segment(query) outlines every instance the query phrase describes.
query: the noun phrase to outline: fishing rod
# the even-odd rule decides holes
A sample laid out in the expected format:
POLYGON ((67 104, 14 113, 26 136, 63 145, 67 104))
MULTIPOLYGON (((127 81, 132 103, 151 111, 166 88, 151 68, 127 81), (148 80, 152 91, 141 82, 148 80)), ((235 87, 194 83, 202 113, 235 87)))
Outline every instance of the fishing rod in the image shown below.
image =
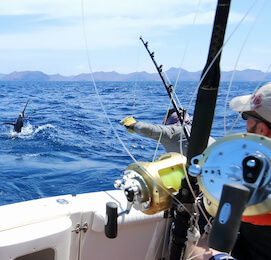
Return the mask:
MULTIPOLYGON (((201 154, 207 146, 211 130, 220 80, 220 64, 221 52, 223 44, 227 23, 230 5, 231 0, 218 0, 209 51, 207 61, 202 73, 194 113, 191 134, 189 141, 187 157, 187 168, 191 163, 191 159, 195 156, 201 154)), ((170 260, 179 260, 184 254, 187 233, 187 229, 191 228, 190 218, 190 214, 177 206, 174 213, 172 233, 173 235, 170 250, 170 260)), ((191 213, 195 213, 195 203, 192 191, 196 194, 200 193, 196 177, 187 176, 189 177, 183 179, 179 192, 176 196, 177 199, 186 205, 191 209, 191 213), (190 190, 189 183, 191 183, 191 188, 190 190)))
MULTIPOLYGON (((172 84, 168 85, 162 73, 163 69, 163 65, 158 66, 154 58, 154 52, 150 52, 149 48, 148 47, 148 42, 144 42, 144 41, 141 35, 140 38, 140 39, 145 47, 154 64, 161 79, 164 85, 172 103, 175 110, 182 125, 183 123, 183 122, 186 117, 186 110, 184 110, 181 106, 181 109, 178 107, 172 93, 173 93, 173 86, 172 84), (182 109, 182 113, 181 111, 182 109)), ((187 139, 190 137, 190 132, 187 127, 185 123, 184 126, 184 132, 187 139)))
POLYGON ((207 62, 202 72, 200 84, 197 96, 193 121, 191 132, 191 136, 187 155, 188 159, 188 163, 190 163, 191 158, 203 152, 207 146, 211 130, 213 120, 217 97, 220 80, 220 61, 227 21, 230 3, 231 0, 218 0, 218 4, 214 24, 213 32, 208 55, 207 62))
MULTIPOLYGON (((126 170, 123 179, 115 181, 115 187, 123 190, 127 199, 127 206, 128 212, 131 205, 147 214, 154 214, 163 210, 171 208, 170 215, 174 214, 171 232, 172 236, 169 247, 170 249, 170 260, 178 260, 183 258, 187 239, 187 233, 190 228, 197 226, 196 222, 199 215, 197 214, 194 194, 199 195, 199 188, 196 177, 186 176, 184 167, 191 165, 182 154, 175 153, 173 154, 168 154, 152 164, 146 163, 137 163, 129 165, 126 170), (173 184, 163 185, 162 176, 156 172, 161 166, 165 173, 172 174, 172 180, 178 178, 177 185, 173 184), (173 197, 173 193, 168 190, 169 188, 179 193, 173 197)), ((209 96, 216 99, 210 102, 208 95, 205 95, 206 101, 215 106, 218 86, 220 79, 220 70, 219 66, 221 49, 223 44, 229 10, 230 0, 218 0, 217 7, 209 53, 207 63, 203 72, 198 96, 200 96, 200 90, 206 88, 211 90, 216 89, 216 95, 209 96)), ((112 215, 113 221, 107 221, 113 223, 112 228, 114 232, 109 232, 110 238, 116 236, 117 218, 122 213, 118 214, 116 210, 117 206, 109 204, 108 215, 112 215)), ((147 43, 146 44, 140 36, 141 40, 148 51, 165 85, 172 100, 172 90, 167 85, 162 73, 162 66, 158 67, 154 59, 154 54, 149 51, 147 43)), ((201 143, 203 136, 199 134, 197 141, 201 143)), ((199 150, 192 150, 192 154, 200 154, 199 150)), ((200 108, 204 114, 206 109, 205 105, 200 108)), ((208 140, 209 134, 204 136, 204 139, 208 140)), ((178 112, 178 108, 175 102, 175 108, 178 112)), ((196 117, 203 115, 198 113, 196 117)), ((202 127, 198 123, 196 127, 202 127)), ((213 117, 213 113, 208 120, 213 117)), ((107 228, 111 230, 111 225, 107 228)), ((212 109, 207 109, 208 112, 212 109)))

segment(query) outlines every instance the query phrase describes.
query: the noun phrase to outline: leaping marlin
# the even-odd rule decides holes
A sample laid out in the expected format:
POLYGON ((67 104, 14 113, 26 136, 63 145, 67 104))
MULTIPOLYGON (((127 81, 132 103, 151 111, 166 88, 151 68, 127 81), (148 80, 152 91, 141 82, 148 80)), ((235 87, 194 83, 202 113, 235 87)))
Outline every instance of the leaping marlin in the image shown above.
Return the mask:
POLYGON ((14 131, 18 133, 20 133, 23 126, 24 113, 28 104, 29 100, 29 98, 23 110, 19 115, 17 120, 16 123, 4 123, 2 124, 9 125, 13 125, 14 127, 14 131))

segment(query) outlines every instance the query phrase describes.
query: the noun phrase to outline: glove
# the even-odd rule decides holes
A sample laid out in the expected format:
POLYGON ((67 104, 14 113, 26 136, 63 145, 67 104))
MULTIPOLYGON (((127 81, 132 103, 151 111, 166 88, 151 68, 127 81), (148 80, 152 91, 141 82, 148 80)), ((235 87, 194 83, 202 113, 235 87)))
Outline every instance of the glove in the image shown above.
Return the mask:
POLYGON ((130 127, 133 127, 136 122, 136 121, 133 117, 129 116, 126 117, 122 120, 120 122, 121 125, 123 125, 127 128, 128 132, 133 133, 135 133, 133 129, 130 127))

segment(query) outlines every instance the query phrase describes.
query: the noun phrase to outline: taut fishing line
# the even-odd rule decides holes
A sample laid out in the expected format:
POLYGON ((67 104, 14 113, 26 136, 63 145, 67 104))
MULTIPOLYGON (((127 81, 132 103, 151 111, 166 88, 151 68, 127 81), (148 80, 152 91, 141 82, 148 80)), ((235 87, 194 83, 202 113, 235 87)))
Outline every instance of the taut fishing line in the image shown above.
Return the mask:
MULTIPOLYGON (((187 41, 186 42, 184 51, 184 55, 182 55, 182 58, 180 68, 178 72, 176 80, 173 88, 172 89, 172 95, 170 100, 169 103, 165 117, 166 119, 168 116, 168 114, 171 106, 172 100, 173 99, 175 99, 177 102, 179 108, 183 109, 183 108, 179 99, 176 93, 176 90, 179 79, 182 69, 183 65, 187 52, 191 37, 192 33, 192 30, 190 30, 189 36, 187 41)), ((157 144, 153 158, 153 162, 155 160, 159 145, 161 141, 162 135, 162 131, 161 131, 157 144)), ((198 3, 194 18, 192 23, 192 27, 194 27, 197 16, 199 11, 199 7, 201 2, 201 0, 199 0, 198 3)), ((182 144, 183 138, 183 136, 181 132, 180 139, 180 153, 183 154, 182 144)), ((181 126, 182 128, 187 123, 186 120, 188 114, 185 113, 183 122, 181 126)), ((170 81, 166 72, 164 70, 163 73, 165 76, 170 85, 172 85, 170 81)), ((188 121, 190 121, 189 118, 188 116, 188 121)), ((162 123, 165 124, 165 123, 166 122, 162 123)))
MULTIPOLYGON (((192 102, 196 95, 198 91, 199 87, 201 84, 203 80, 212 66, 213 64, 216 60, 222 51, 229 41, 233 36, 236 32, 237 30, 243 22, 246 17, 247 17, 249 13, 252 9, 250 7, 248 11, 236 26, 232 32, 225 41, 224 43, 212 61, 208 67, 205 72, 202 76, 190 100, 187 110, 188 111, 190 110, 192 106, 192 102)), ((255 2, 259 1, 258 0, 254 0, 256 1, 251 5, 253 6, 255 2)))
MULTIPOLYGON (((111 122, 106 112, 105 108, 103 104, 96 85, 93 75, 90 62, 86 32, 85 22, 84 15, 84 9, 83 0, 81 0, 82 11, 83 31, 84 29, 85 46, 87 53, 87 57, 89 68, 91 75, 91 77, 95 90, 97 96, 100 104, 108 122, 115 135, 127 153, 138 166, 152 178, 152 177, 137 161, 131 153, 127 148, 119 136, 111 122)), ((225 42, 216 55, 213 60, 208 67, 197 86, 197 87, 193 94, 191 99, 190 100, 187 111, 192 108, 191 107, 192 101, 196 94, 201 83, 217 58, 218 58, 221 52, 225 46, 234 34, 244 19, 248 14, 247 12, 244 17, 239 23, 225 42)), ((190 216, 196 220, 194 216, 185 208, 185 206, 162 186, 159 183, 158 185, 167 193, 178 203, 183 206, 190 215, 190 216)), ((191 185, 189 181, 188 182, 189 186, 196 201, 196 197, 191 188, 191 185)), ((188 180, 188 175, 186 170, 184 166, 183 168, 184 168, 185 175, 188 180)), ((208 218, 206 220, 209 222, 208 218)))
MULTIPOLYGON (((81 0, 82 19, 84 35, 86 52, 88 63, 89 68, 91 76, 91 77, 95 90, 97 96, 100 104, 108 122, 115 135, 127 153, 136 164, 151 178, 152 178, 152 175, 144 168, 140 165, 128 149, 123 142, 119 136, 117 132, 111 122, 108 116, 99 94, 98 89, 96 85, 96 83, 94 79, 89 55, 87 38, 86 31, 84 15, 84 8, 83 1, 85 0, 81 0)), ((156 184, 162 189, 175 200, 181 205, 182 205, 184 209, 188 212, 189 212, 187 208, 177 199, 173 197, 171 193, 160 184, 158 183, 156 184)), ((192 217, 194 216, 189 213, 191 216, 192 217)))
MULTIPOLYGON (((247 16, 251 10, 252 8, 249 9, 249 10, 240 21, 236 26, 232 32, 224 42, 222 46, 219 50, 214 58, 209 65, 205 72, 202 76, 192 96, 188 105, 187 112, 191 109, 193 100, 195 97, 202 82, 210 69, 214 63, 221 53, 222 51, 229 41, 233 36, 236 32, 239 27, 247 16)), ((193 195, 195 195, 192 190, 191 191, 193 195)), ((254 4, 253 2, 252 7, 254 4)), ((188 182, 189 184, 189 179, 188 182)), ((254 0, 256 1, 258 0, 254 0)))
POLYGON ((94 79, 91 65, 90 60, 88 45, 87 37, 86 32, 85 20, 84 15, 84 0, 81 0, 82 21, 83 25, 84 38, 85 42, 86 54, 89 68, 91 76, 91 79, 94 86, 95 91, 102 109, 109 124, 115 135, 125 150, 132 159, 136 162, 136 160, 127 148, 119 136, 115 129, 110 120, 103 104, 100 96, 98 90, 96 83, 94 79))
POLYGON ((134 93, 133 96, 133 103, 132 110, 134 113, 136 102, 136 92, 138 84, 138 75, 139 65, 141 50, 139 42, 138 44, 138 52, 137 67, 135 75, 135 82, 133 86, 134 93))
MULTIPOLYGON (((190 30, 189 38, 188 39, 186 43, 184 54, 182 58, 180 69, 179 68, 178 74, 176 79, 174 89, 173 87, 174 92, 174 94, 177 87, 177 83, 178 85, 179 80, 183 65, 186 55, 190 41, 191 40, 192 30, 190 30)), ((198 12, 199 12, 199 8, 201 3, 201 0, 199 0, 198 3, 195 14, 192 24, 192 28, 194 28, 198 12)))
MULTIPOLYGON (((191 110, 192 104, 192 100, 194 99, 203 80, 212 66, 213 64, 219 56, 222 51, 229 41, 233 36, 236 32, 239 27, 243 22, 244 20, 248 15, 257 1, 258 0, 255 0, 255 1, 251 6, 247 12, 244 16, 236 26, 233 31, 228 37, 216 55, 208 67, 203 76, 202 76, 200 81, 190 100, 187 110, 188 112, 190 108, 191 110)), ((185 174, 188 181, 187 182, 191 191, 191 192, 194 197, 196 202, 196 196, 194 193, 190 182, 188 176, 186 169, 185 170, 185 174)), ((201 213, 205 214, 204 213, 200 207, 199 203, 198 206, 201 212, 201 213)), ((270 65, 267 71, 269 70, 271 65, 270 65)), ((265 75, 265 77, 267 73, 266 71, 265 75)), ((205 216, 204 216, 206 220, 207 220, 205 216)), ((208 221, 207 221, 208 223, 210 222, 208 221)), ((259 83, 258 86, 259 88, 259 83)))

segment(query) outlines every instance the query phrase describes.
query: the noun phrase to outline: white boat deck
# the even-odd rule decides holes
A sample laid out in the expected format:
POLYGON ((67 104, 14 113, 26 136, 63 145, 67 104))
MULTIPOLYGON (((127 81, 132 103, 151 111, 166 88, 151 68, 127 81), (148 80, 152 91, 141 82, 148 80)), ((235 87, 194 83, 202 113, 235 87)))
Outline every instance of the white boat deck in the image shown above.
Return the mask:
POLYGON ((110 239, 105 236, 104 230, 106 203, 110 201, 115 202, 119 207, 118 212, 122 211, 126 209, 127 200, 122 191, 116 190, 112 191, 99 192, 76 195, 76 196, 69 195, 53 197, 7 205, 0 207, 1 222, 0 225, 0 251, 1 259, 31 260, 33 259, 48 260, 103 259, 157 259, 162 258, 162 250, 166 241, 164 241, 166 226, 171 222, 167 219, 163 218, 163 212, 155 215, 147 215, 132 208, 130 214, 126 214, 118 217, 118 236, 114 239, 110 239), (73 231, 79 223, 80 228, 87 224, 88 228, 86 232, 82 231, 78 232, 73 231))

